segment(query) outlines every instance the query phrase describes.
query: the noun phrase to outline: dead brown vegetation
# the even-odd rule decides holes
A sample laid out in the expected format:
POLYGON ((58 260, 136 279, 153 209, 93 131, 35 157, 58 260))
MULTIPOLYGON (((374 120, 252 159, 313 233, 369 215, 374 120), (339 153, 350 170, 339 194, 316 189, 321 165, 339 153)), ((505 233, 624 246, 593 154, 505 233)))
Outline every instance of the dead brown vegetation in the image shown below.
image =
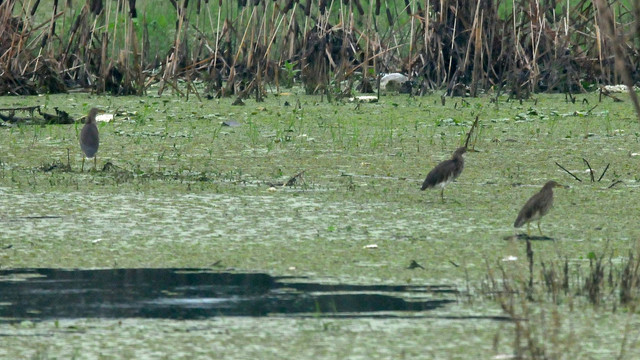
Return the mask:
POLYGON ((88 0, 73 8, 72 1, 48 3, 52 9, 42 9, 44 2, 0 1, 0 94, 27 94, 63 92, 78 88, 121 95, 144 93, 151 84, 159 83, 159 93, 168 88, 182 95, 199 94, 192 80, 202 79, 211 93, 217 96, 261 97, 268 85, 279 87, 284 77, 292 75, 284 64, 295 64, 295 76, 309 93, 350 92, 355 81, 363 82, 362 88, 370 91, 378 73, 399 71, 406 73, 421 92, 445 88, 448 95, 476 94, 483 90, 508 91, 521 98, 538 91, 585 92, 585 85, 595 86, 614 83, 635 84, 638 79, 638 14, 637 1, 631 9, 618 0, 598 1, 517 0, 509 3, 501 0, 426 0, 384 1, 345 0, 207 1, 167 0, 176 16, 175 28, 161 39, 171 44, 166 54, 149 52, 159 44, 150 44, 148 19, 136 10, 136 1, 88 0), (37 11, 49 14, 46 19, 38 23, 37 11), (178 86, 178 79, 186 81, 186 86, 178 86))

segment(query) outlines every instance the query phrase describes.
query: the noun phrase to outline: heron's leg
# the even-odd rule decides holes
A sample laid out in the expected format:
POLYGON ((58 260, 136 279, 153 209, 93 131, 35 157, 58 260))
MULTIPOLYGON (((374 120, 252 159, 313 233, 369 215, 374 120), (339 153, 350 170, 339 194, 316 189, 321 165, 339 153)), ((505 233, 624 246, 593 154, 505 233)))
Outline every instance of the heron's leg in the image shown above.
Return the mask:
POLYGON ((97 156, 94 156, 94 169, 97 170, 97 156))
POLYGON ((83 156, 82 161, 81 172, 83 172, 84 164, 85 160, 85 156, 83 156))
POLYGON ((531 223, 527 222, 527 236, 530 237, 530 224, 531 223))
POLYGON ((444 202, 444 198, 443 194, 444 190, 444 187, 442 187, 441 190, 441 198, 442 202, 444 202))
POLYGON ((539 232, 542 237, 542 232, 540 226, 540 221, 542 220, 538 219, 537 224, 539 231, 539 232))

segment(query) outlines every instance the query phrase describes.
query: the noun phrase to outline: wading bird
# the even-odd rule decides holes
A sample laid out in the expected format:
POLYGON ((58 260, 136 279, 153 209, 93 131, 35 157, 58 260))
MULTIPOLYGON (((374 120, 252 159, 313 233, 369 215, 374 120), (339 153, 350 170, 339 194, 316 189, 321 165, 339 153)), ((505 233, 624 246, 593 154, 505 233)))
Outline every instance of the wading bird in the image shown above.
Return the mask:
POLYGON ((440 163, 432 170, 428 174, 422 185, 421 190, 432 188, 439 186, 441 189, 441 196, 443 202, 444 200, 443 192, 446 185, 456 179, 461 173, 464 167, 464 160, 462 156, 466 151, 466 147, 461 147, 456 149, 451 158, 440 163))
POLYGON ((96 154, 99 147, 99 134, 96 122, 96 115, 101 111, 96 108, 92 108, 87 116, 85 124, 81 130, 80 135, 80 145, 84 154, 83 156, 81 172, 83 171, 85 158, 94 158, 94 169, 97 169, 97 159, 96 154))
POLYGON ((549 212, 553 204, 553 188, 558 187, 566 187, 554 181, 548 181, 539 192, 532 196, 525 204, 520 211, 514 224, 514 228, 518 228, 527 223, 527 235, 530 236, 530 222, 537 219, 537 224, 541 237, 542 233, 540 226, 540 219, 549 212))

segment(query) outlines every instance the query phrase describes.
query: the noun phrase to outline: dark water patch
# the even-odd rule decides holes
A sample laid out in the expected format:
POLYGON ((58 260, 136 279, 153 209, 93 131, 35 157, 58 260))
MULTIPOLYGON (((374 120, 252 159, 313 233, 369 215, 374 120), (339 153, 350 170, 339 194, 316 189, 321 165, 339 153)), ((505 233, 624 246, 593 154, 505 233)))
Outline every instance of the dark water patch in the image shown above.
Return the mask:
POLYGON ((543 235, 528 235, 525 233, 521 233, 514 235, 509 235, 502 238, 505 240, 521 240, 540 241, 555 241, 555 239, 554 238, 543 235))
POLYGON ((436 309, 456 301, 457 289, 447 285, 428 286, 323 284, 313 283, 304 278, 274 277, 266 274, 217 272, 199 269, 114 269, 92 270, 28 269, 0 270, 0 319, 5 321, 74 318, 133 318, 199 319, 220 316, 252 316, 256 317, 272 315, 303 316, 392 317, 409 315, 405 312, 422 312, 436 309))
POLYGON ((232 127, 238 127, 242 125, 240 122, 230 120, 228 121, 224 121, 220 124, 223 126, 232 127))
MULTIPOLYGON (((411 319, 415 318, 424 319, 430 319, 449 320, 453 321, 458 320, 462 321, 471 320, 507 321, 510 322, 516 320, 522 321, 527 319, 515 319, 509 316, 490 315, 482 316, 484 315, 460 316, 436 315, 424 315, 416 316, 408 315, 404 316, 400 315, 395 315, 370 313, 364 316, 361 314, 335 314, 323 314, 322 317, 327 317, 343 319, 360 318, 366 317, 372 319, 387 319, 392 318, 396 319, 401 318, 411 319)), ((317 316, 311 315, 297 315, 296 318, 314 318, 317 316)))

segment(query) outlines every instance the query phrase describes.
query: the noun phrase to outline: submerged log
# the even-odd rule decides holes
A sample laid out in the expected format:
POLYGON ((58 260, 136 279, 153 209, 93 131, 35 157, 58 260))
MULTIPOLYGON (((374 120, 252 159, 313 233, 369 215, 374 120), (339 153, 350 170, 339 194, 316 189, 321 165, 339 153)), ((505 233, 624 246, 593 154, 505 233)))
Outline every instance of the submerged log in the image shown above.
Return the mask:
POLYGON ((72 124, 76 121, 66 111, 60 110, 54 106, 55 114, 50 114, 42 111, 40 105, 35 106, 22 107, 8 108, 0 108, 0 119, 6 124, 44 125, 49 124, 72 124), (27 116, 16 116, 16 112, 24 112, 27 116), (36 115, 36 110, 38 115, 36 115))

